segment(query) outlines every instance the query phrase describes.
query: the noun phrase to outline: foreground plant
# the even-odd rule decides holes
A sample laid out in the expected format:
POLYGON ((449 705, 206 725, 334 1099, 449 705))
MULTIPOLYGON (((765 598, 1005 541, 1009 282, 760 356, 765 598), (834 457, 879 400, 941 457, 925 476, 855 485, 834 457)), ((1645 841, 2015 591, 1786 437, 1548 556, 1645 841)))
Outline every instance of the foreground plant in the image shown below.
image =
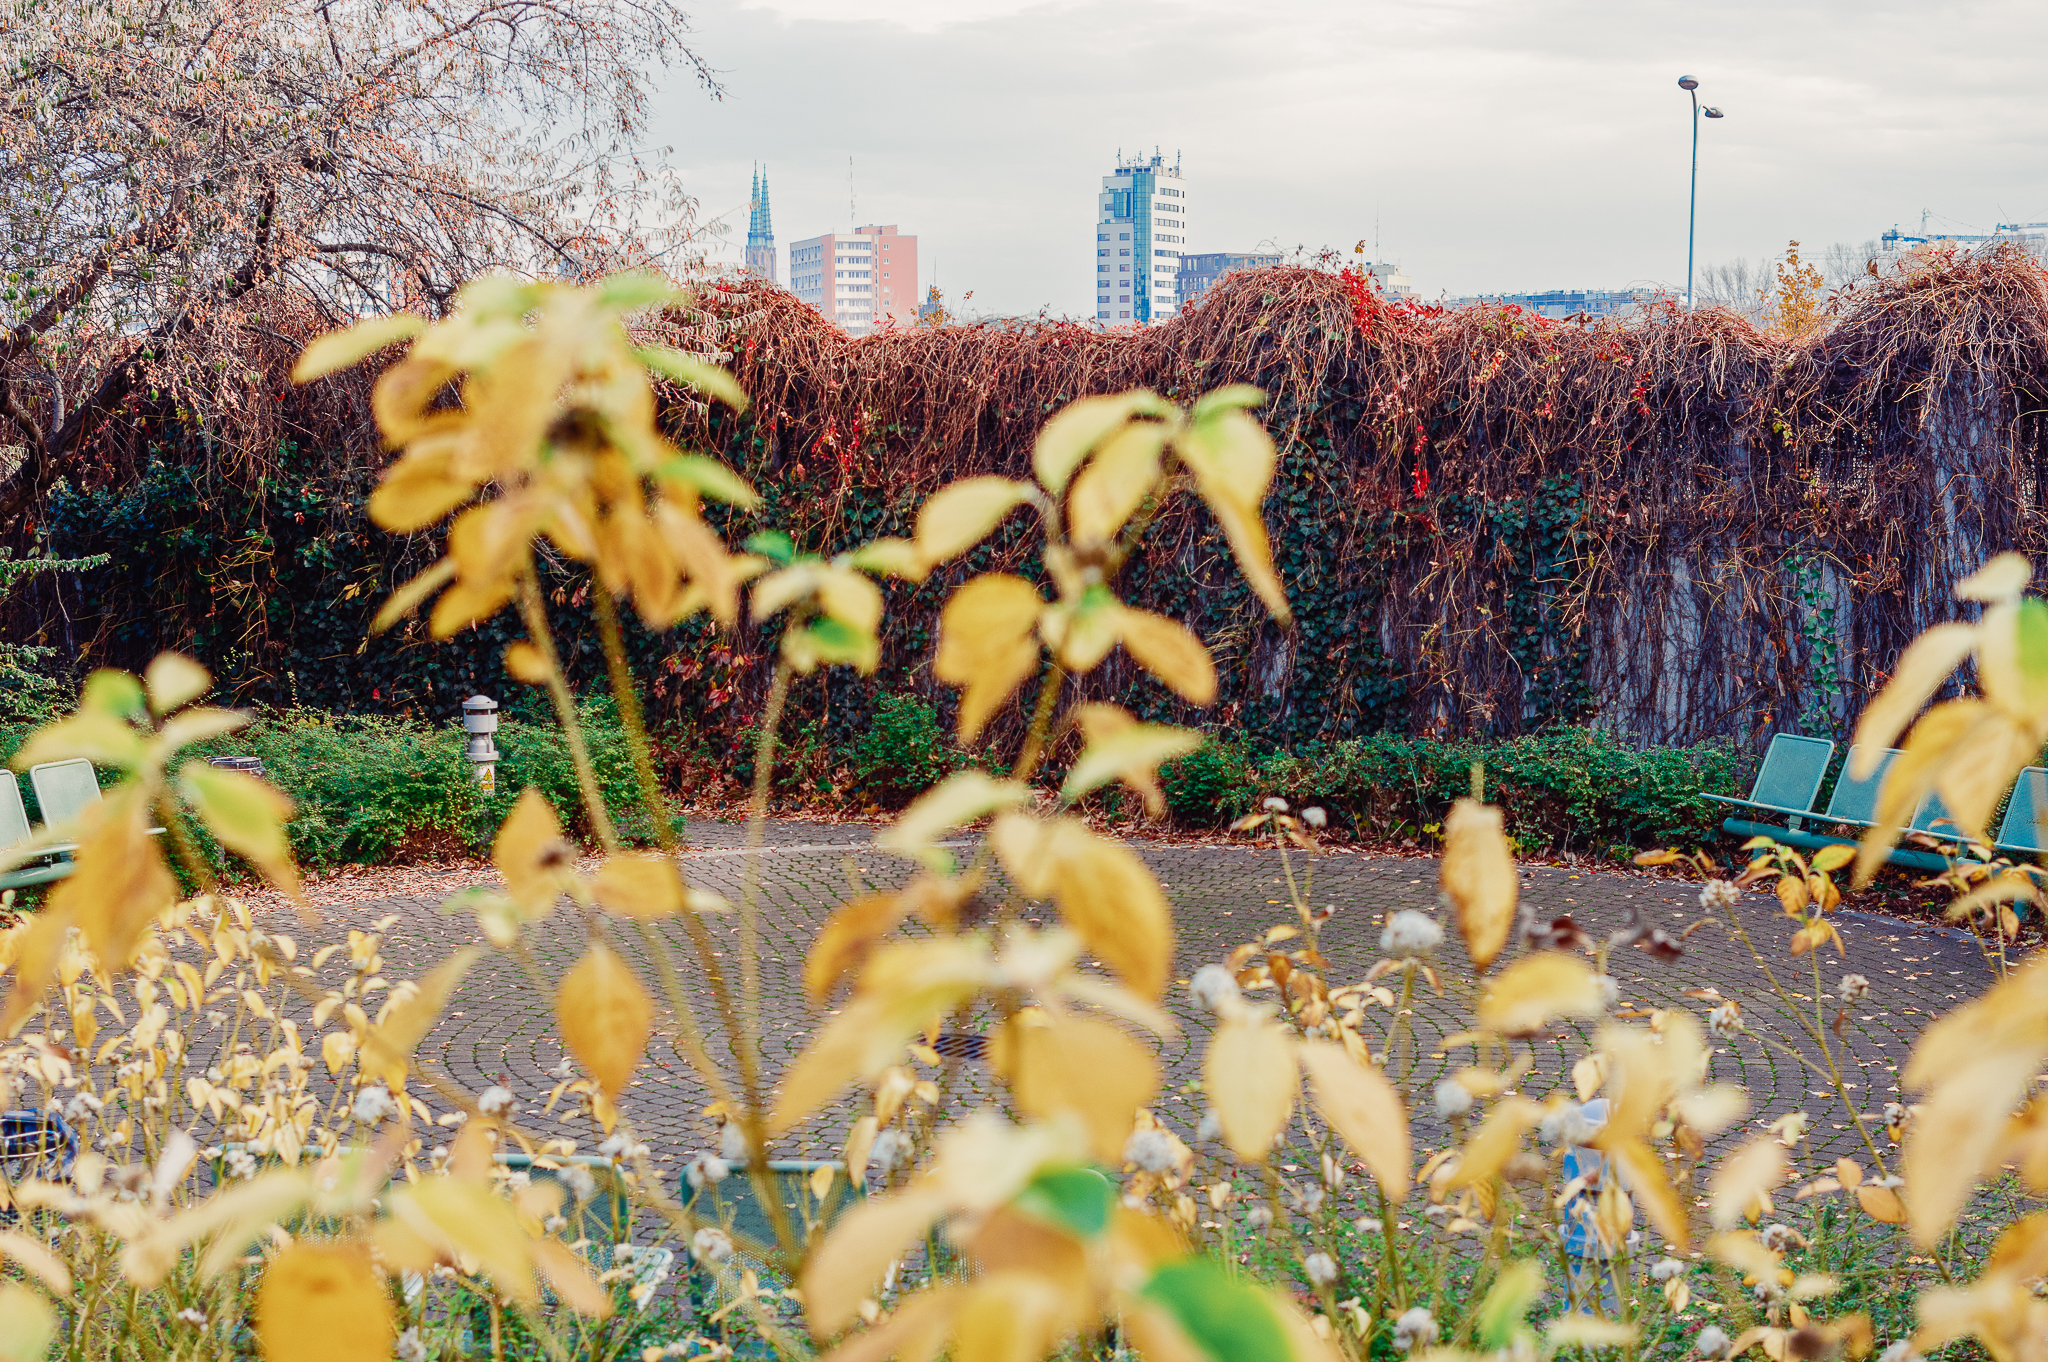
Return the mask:
POLYGON ((1911 1346, 1882 1318, 1922 1260, 1946 1283, 1922 1299, 1924 1345, 1974 1331, 2000 1358, 2034 1355, 2038 1229, 2023 1219, 1973 1286, 1963 1241, 1945 1237, 1976 1177, 2017 1159, 2034 1176, 2033 1109, 1963 1132, 1965 1108, 2011 1110, 2045 1061, 2030 967, 1929 1033, 1905 1080, 1931 1089, 1922 1110, 1867 1121, 1868 1077, 1834 1042, 1870 985, 1844 979, 1830 1020, 1819 973, 1846 849, 1813 859, 1765 845, 1740 881, 1710 883, 1701 904, 1744 940, 1743 888, 1772 879, 1812 992, 1779 989, 1804 1037, 1754 1036, 1727 999, 1693 1011, 1630 1005, 1610 968, 1617 950, 1676 958, 1683 938, 1638 920, 1605 935, 1527 911, 1501 813, 1474 791, 1445 818, 1440 904, 1391 913, 1363 978, 1334 979, 1314 883, 1320 811, 1273 801, 1239 828, 1272 842, 1290 915, 1187 981, 1214 1026, 1203 1047, 1200 1116, 1178 1131, 1159 1056, 1175 969, 1171 906, 1145 861, 1083 819, 1085 801, 1112 784, 1157 808, 1160 764, 1193 751, 1200 736, 1066 691, 1118 649, 1192 705, 1215 699, 1215 665, 1192 631, 1120 600, 1117 577, 1171 497, 1200 496, 1273 617, 1288 618, 1260 515, 1277 457, 1241 386, 1179 406, 1145 391, 1075 402, 1039 433, 1030 479, 971 477, 929 497, 912 534, 823 557, 769 530, 735 553, 713 528, 705 504, 755 505, 744 481, 660 434, 650 373, 743 404, 721 370, 635 341, 635 315, 673 300, 658 280, 622 277, 591 289, 487 279, 435 326, 401 316, 322 340, 300 365, 310 378, 409 340, 376 384, 375 410, 398 455, 370 505, 387 529, 423 534, 450 517, 444 557, 387 602, 377 628, 426 608, 436 637, 516 607, 529 635, 506 651, 507 670, 550 695, 575 764, 596 857, 582 860, 546 799, 522 793, 492 848, 501 886, 451 900, 551 1003, 567 1057, 543 1109, 571 1117, 544 1139, 519 1124, 520 1094, 462 1091, 414 1053, 486 947, 464 948, 416 982, 388 985, 380 926, 312 956, 219 891, 199 850, 202 830, 293 894, 278 793, 176 755, 243 716, 196 705, 209 680, 186 659, 91 678, 78 713, 37 735, 22 760, 85 755, 124 779, 75 829, 80 871, 0 944, 11 977, 0 1071, 80 1134, 9 1190, 21 1224, 0 1245, 35 1281, 0 1288, 0 1326, 31 1356, 61 1329, 69 1354, 102 1356, 115 1336, 167 1354, 225 1348, 251 1323, 267 1357, 424 1360, 430 1353, 691 1356, 738 1332, 783 1357, 1023 1359, 1059 1354, 1227 1361, 1446 1352, 1533 1358, 1571 1349, 1808 1359, 1911 1346), (806 991, 837 1008, 782 1074, 763 1062, 759 892, 750 872, 735 906, 686 881, 623 648, 622 605, 655 630, 689 617, 784 619, 754 767, 757 845, 787 696, 820 668, 876 666, 886 577, 924 581, 1022 512, 1038 525, 1044 578, 979 574, 950 593, 933 670, 959 692, 959 736, 977 740, 1015 704, 1030 710, 1007 764, 941 780, 876 840, 906 866, 902 887, 859 894, 830 917, 804 962, 806 991), (594 774, 544 605, 546 572, 583 573, 656 850, 627 849, 594 774), (1709 1154, 1746 1110, 1741 1092, 1709 1080, 1717 1047, 1761 1043, 1829 1085, 1862 1136, 1869 1162, 1843 1159, 1779 1207, 1804 1117, 1709 1154), (665 1187, 634 1127, 630 1088, 658 1034, 711 1089, 718 1144, 665 1187), (843 1170, 809 1174, 792 1203, 769 1163, 781 1143, 848 1110, 843 1170), (586 944, 556 979, 526 946, 532 924, 566 910, 586 944), (966 1110, 965 1054, 985 1058, 1001 1100, 966 1110), (768 1216, 765 1239, 742 1233, 735 1211, 748 1192, 768 1216), (1460 1056, 1423 1094, 1423 1054, 1460 1056), (1054 783, 1047 757, 1064 741, 1078 753, 1054 783), (687 1254, 691 1292, 662 1291, 687 1254), (943 843, 985 825, 964 859, 943 843))

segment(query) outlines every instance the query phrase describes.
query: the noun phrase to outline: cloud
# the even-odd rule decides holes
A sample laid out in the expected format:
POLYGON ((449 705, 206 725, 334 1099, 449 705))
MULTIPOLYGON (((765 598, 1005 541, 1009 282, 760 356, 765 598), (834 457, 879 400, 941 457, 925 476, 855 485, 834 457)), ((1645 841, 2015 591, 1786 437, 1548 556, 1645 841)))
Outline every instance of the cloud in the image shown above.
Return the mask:
POLYGON ((697 49, 726 75, 727 98, 713 105, 680 75, 667 82, 656 123, 707 216, 733 211, 727 257, 738 259, 750 162, 768 162, 781 242, 848 225, 849 213, 919 233, 926 277, 995 311, 1091 314, 1093 193, 1121 147, 1179 153, 1191 191, 1193 250, 1352 246, 1375 235, 1425 294, 1683 281, 1690 107, 1675 79, 1689 71, 1728 117, 1701 128, 1699 254, 1702 262, 1870 237, 1927 209, 1953 225, 2048 218, 2048 127, 2038 117, 2038 53, 2048 47, 2048 6, 1969 3, 1934 12, 1902 3, 1595 3, 1591 0, 1267 0, 1041 0, 715 0, 694 10, 697 49))

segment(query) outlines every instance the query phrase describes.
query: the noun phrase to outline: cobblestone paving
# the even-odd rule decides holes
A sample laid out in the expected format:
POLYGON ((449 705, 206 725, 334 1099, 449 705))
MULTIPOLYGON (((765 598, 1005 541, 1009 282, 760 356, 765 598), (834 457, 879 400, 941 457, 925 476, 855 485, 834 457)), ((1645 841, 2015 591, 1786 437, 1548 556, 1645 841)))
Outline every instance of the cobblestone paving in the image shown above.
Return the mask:
MULTIPOLYGON (((745 851, 743 827, 695 824, 687 869, 694 883, 737 900, 750 862, 761 886, 764 1043, 770 1069, 780 1069, 822 1018, 798 986, 804 953, 826 915, 853 892, 850 885, 900 883, 908 867, 870 846, 871 828, 780 822, 758 854, 745 851)), ((1711 1004, 1685 995, 1712 986, 1740 1002, 1753 1034, 1716 1047, 1713 1076, 1749 1090, 1753 1125, 1796 1110, 1813 1116, 1810 1155, 1858 1152, 1860 1146, 1834 1096, 1801 1065, 1758 1039, 1785 1039, 1811 1051, 1741 944, 1711 924, 1690 935, 1683 959, 1668 963, 1625 949, 1611 963, 1627 1006, 1687 1008, 1703 1016, 1711 1004)), ((1828 951, 1819 976, 1825 994, 1846 971, 1868 976, 1872 993, 1849 1013, 1841 1045, 1859 1065, 1859 1107, 1873 1113, 1893 1096, 1898 1068, 1927 1019, 1982 990, 1992 975, 1975 942, 1965 933, 1854 913, 1840 913, 1846 960, 1828 951)), ((493 952, 467 978, 420 1056, 472 1090, 500 1082, 517 1093, 531 1121, 563 1054, 549 1010, 511 957, 493 952)), ((1172 899, 1178 935, 1177 972, 1181 979, 1282 919, 1286 899, 1275 852, 1239 847, 1147 845, 1140 848, 1172 899)), ((1389 910, 1435 906, 1435 862, 1338 853, 1316 862, 1311 900, 1338 909, 1323 935, 1334 982, 1356 982, 1376 961, 1381 919, 1389 910)), ((1524 872, 1524 899, 1543 916, 1569 912, 1587 931, 1603 935, 1636 914, 1676 934, 1700 918, 1694 885, 1625 873, 1532 866, 1524 872)), ((330 909, 318 930, 278 923, 313 946, 395 913, 384 954, 391 977, 414 977, 479 935, 467 915, 443 913, 432 898, 394 898, 330 909)), ((624 1109, 661 1162, 674 1164, 712 1138, 698 1116, 709 1094, 665 1043, 658 1041, 624 1109)), ((1177 987, 1169 1001, 1184 1027, 1164 1048, 1169 1074, 1163 1112, 1191 1137, 1200 1099, 1178 1090, 1197 1077, 1207 1028, 1177 987)), ((1783 955, 1790 930, 1771 895, 1747 896, 1738 911, 1759 948, 1796 1001, 1814 993, 1812 966, 1783 955)), ((1466 1004, 1425 995, 1417 1004, 1420 1045, 1411 1092, 1420 1093, 1471 1056, 1469 1049, 1438 1053, 1432 1041, 1466 1026, 1466 1004)), ((558 979, 582 948, 580 925, 564 912, 533 929, 529 940, 545 977, 558 979)), ((1560 1081, 1583 1050, 1583 1032, 1534 1042, 1535 1067, 1521 1089, 1539 1097, 1560 1081)), ((809 1123, 780 1152, 791 1157, 835 1154, 849 1116, 843 1108, 809 1123)), ((731 962, 737 921, 715 919, 731 962)), ((1447 983, 1467 975, 1461 959, 1445 958, 1447 983)), ((1428 1148, 1435 1133, 1419 1113, 1418 1145, 1428 1148)))

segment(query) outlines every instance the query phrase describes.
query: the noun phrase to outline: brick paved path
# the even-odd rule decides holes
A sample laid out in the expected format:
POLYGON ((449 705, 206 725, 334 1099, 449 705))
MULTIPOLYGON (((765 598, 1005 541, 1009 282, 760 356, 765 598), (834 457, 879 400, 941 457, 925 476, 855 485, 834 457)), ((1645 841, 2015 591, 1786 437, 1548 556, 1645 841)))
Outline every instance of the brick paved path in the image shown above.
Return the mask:
MULTIPOLYGON (((1849 969, 1870 977, 1872 992, 1850 1015, 1845 1042, 1864 1065, 1861 1110, 1873 1113, 1894 1095, 1896 1072, 1926 1019, 1982 990, 1991 972, 1967 934, 1843 912, 1846 962, 1829 952, 1821 970, 1825 992, 1849 969)), ((880 886, 901 882, 908 867, 870 847, 871 828, 780 822, 755 860, 762 885, 765 1046, 771 1067, 782 1065, 821 1018, 797 986, 804 954, 825 914, 849 895, 850 875, 880 886)), ((474 1091, 501 1082, 517 1094, 530 1122, 563 1054, 551 1016, 510 957, 490 953, 465 982, 420 1055, 474 1091)), ((1173 901, 1178 935, 1177 974, 1182 978, 1282 919, 1284 896, 1274 852, 1233 847, 1152 845, 1141 848, 1173 901)), ((1336 982, 1356 982, 1376 960, 1381 917, 1392 908, 1435 906, 1435 862, 1334 853, 1317 862, 1312 900, 1339 909, 1324 938, 1336 982)), ((1711 925, 1691 935, 1684 958, 1668 965, 1634 950, 1619 951, 1611 967, 1629 1005, 1707 1010, 1712 1003, 1686 998, 1685 991, 1713 987, 1740 1001, 1753 1032, 1791 1038, 1792 1027, 1742 947, 1711 925)), ((1567 912, 1589 931, 1603 933, 1622 924, 1631 910, 1675 932, 1697 920, 1696 887, 1624 873, 1530 867, 1523 895, 1543 916, 1567 912)), ((1713 1076, 1748 1088, 1753 1124, 1799 1109, 1815 1118, 1810 1154, 1859 1152, 1840 1106, 1796 1062, 1745 1040, 1717 1047, 1713 1076)), ((303 943, 345 939, 346 930, 397 913, 384 953, 391 978, 415 977, 457 947, 481 939, 467 915, 442 913, 433 898, 394 898, 330 909, 317 931, 279 921, 303 943)), ((660 1161, 674 1164, 712 1139, 698 1117, 708 1093, 666 1045, 658 1040, 625 1109, 660 1161)), ((737 899, 748 854, 737 825, 694 824, 687 870, 695 884, 737 899)), ((1172 1091, 1196 1077, 1207 1029, 1177 987, 1169 1001, 1185 1029, 1164 1047, 1169 1073, 1164 1110, 1191 1137, 1201 1099, 1172 1091)), ((1748 896, 1739 911, 1783 983, 1802 998, 1813 993, 1811 968, 1782 955, 1789 931, 1772 896, 1748 896)), ((1427 1040, 1465 1027, 1463 1005, 1427 996, 1418 1003, 1417 1094, 1472 1055, 1469 1049, 1437 1054, 1427 1040)), ((559 913, 529 933, 533 950, 551 981, 570 965, 583 944, 576 919, 559 913)), ((1541 1097, 1583 1052, 1583 1034, 1535 1042, 1536 1067, 1521 1089, 1541 1097)), ((850 1113, 844 1107, 809 1124, 781 1152, 791 1157, 836 1154, 850 1113)), ((1433 1118, 1418 1112, 1418 1145, 1430 1146, 1433 1118)), ((728 917, 714 920, 729 943, 738 925, 728 917)), ((1447 973, 1463 975, 1462 962, 1450 959, 1447 973)))

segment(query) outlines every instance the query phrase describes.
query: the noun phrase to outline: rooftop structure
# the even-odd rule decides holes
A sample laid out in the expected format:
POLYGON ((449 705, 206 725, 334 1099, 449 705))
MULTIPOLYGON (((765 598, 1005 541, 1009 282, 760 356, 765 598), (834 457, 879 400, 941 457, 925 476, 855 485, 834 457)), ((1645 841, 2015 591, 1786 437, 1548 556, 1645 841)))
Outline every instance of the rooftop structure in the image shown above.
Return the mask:
POLYGON ((1189 230, 1187 188, 1177 159, 1170 165, 1157 152, 1149 158, 1119 158, 1115 172, 1102 177, 1098 201, 1096 241, 1096 319, 1107 324, 1141 324, 1166 320, 1178 311, 1180 258, 1189 230))
POLYGON ((1526 311, 1552 319, 1563 319, 1575 316, 1602 317, 1628 312, 1663 299, 1668 295, 1651 290, 1607 291, 1581 289, 1519 294, 1484 294, 1457 299, 1458 304, 1486 303, 1517 306, 1526 311))
POLYGON ((797 297, 854 335, 863 335, 890 321, 905 327, 916 324, 921 299, 918 288, 917 236, 901 234, 896 225, 866 225, 849 234, 828 234, 793 243, 790 249, 790 287, 797 297))

